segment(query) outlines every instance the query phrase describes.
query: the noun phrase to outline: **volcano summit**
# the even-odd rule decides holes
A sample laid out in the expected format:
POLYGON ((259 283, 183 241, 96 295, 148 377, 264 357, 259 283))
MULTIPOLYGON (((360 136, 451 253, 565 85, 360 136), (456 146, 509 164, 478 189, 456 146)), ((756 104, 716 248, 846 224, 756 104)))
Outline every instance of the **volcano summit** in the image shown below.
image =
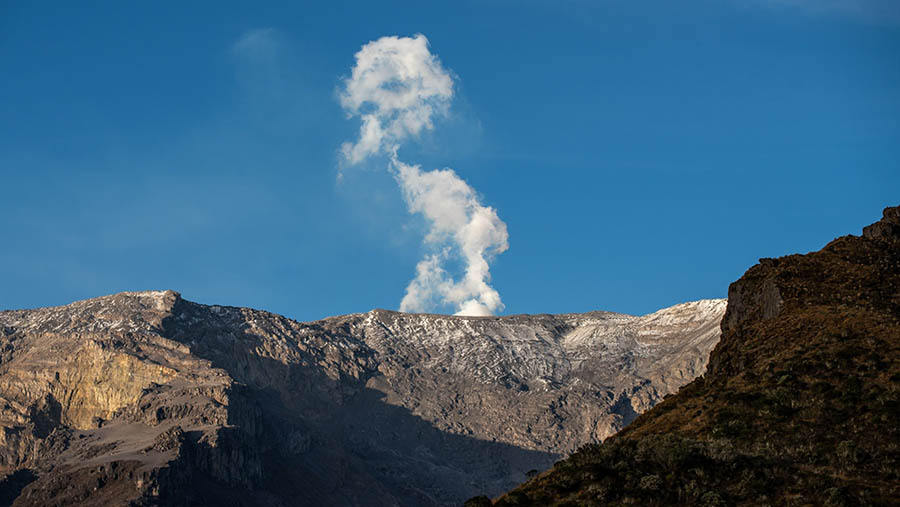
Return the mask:
POLYGON ((725 300, 706 300, 678 305, 643 317, 604 312, 580 314, 471 317, 402 313, 380 310, 302 323, 259 310, 192 303, 173 291, 116 294, 52 308, 0 312, 0 474, 0 499, 17 505, 82 504, 184 505, 193 504, 289 505, 299 503, 342 505, 453 505, 477 493, 498 493, 521 482, 531 470, 545 469, 583 443, 601 441, 705 370, 709 352, 718 340, 725 300))

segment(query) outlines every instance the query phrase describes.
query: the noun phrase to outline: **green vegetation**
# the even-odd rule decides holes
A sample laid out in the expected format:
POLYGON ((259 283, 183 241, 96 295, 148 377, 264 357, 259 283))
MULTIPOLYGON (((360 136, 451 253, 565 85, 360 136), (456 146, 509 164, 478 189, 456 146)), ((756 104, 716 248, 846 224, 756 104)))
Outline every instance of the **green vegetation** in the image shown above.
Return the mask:
POLYGON ((619 434, 600 445, 586 445, 562 462, 495 501, 494 505, 829 505, 900 505, 900 237, 900 208, 887 209, 875 236, 839 238, 817 253, 762 260, 730 287, 722 340, 712 353, 708 373, 652 409, 619 434))

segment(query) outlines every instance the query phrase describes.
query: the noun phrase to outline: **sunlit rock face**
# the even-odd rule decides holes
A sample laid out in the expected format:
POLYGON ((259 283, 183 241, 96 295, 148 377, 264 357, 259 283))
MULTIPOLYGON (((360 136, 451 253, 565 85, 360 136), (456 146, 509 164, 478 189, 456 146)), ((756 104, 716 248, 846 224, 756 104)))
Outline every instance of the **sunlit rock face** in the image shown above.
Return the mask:
POLYGON ((725 300, 707 300, 682 304, 642 317, 604 312, 582 314, 467 317, 402 313, 380 310, 304 323, 252 309, 193 304, 170 291, 119 294, 46 309, 0 312, 0 475, 0 499, 26 505, 97 503, 151 505, 243 503, 249 505, 454 505, 477 493, 500 492, 522 481, 530 470, 543 469, 582 444, 607 438, 668 394, 704 372, 709 352, 717 341, 725 300))

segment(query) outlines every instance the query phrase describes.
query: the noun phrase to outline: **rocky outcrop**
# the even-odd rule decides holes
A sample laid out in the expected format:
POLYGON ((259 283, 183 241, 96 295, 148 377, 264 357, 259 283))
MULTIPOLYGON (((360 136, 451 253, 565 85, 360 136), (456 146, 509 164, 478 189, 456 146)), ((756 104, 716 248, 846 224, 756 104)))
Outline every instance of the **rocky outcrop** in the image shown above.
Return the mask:
POLYGON ((15 499, 14 505, 121 504, 146 505, 452 505, 478 492, 499 492, 524 479, 529 471, 546 467, 584 441, 601 442, 639 414, 704 371, 708 353, 718 339, 724 300, 708 300, 683 304, 642 317, 602 312, 583 314, 487 317, 406 314, 381 310, 303 323, 253 309, 202 305, 186 301, 173 291, 118 294, 53 308, 0 312, 0 476, 0 498, 15 499))
MULTIPOLYGON (((900 207, 886 208, 883 219, 863 229, 863 235, 839 237, 817 252, 762 260, 730 286, 727 312, 722 320, 722 339, 710 354, 708 372, 640 416, 635 422, 600 445, 589 443, 551 469, 494 501, 493 505, 897 505, 900 494, 900 306, 900 207)), ((470 505, 492 505, 486 496, 471 499, 470 505)))
POLYGON ((879 221, 863 228, 863 237, 870 240, 881 241, 886 243, 895 245, 900 243, 900 207, 888 207, 883 212, 883 218, 879 221))

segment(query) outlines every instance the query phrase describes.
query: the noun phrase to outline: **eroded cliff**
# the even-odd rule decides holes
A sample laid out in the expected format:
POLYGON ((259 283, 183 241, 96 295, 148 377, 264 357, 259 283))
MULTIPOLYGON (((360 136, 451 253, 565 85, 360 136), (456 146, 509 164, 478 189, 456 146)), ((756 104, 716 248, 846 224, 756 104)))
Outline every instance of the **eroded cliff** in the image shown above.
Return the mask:
POLYGON ((202 305, 186 301, 173 291, 118 294, 53 308, 0 312, 0 471, 7 476, 0 485, 0 496, 19 505, 76 504, 413 505, 453 505, 478 492, 498 492, 524 479, 529 470, 545 468, 580 443, 605 439, 665 396, 703 372, 724 310, 724 300, 709 300, 683 304, 641 318, 607 312, 479 318, 408 314, 380 310, 304 323, 253 309, 202 305))

